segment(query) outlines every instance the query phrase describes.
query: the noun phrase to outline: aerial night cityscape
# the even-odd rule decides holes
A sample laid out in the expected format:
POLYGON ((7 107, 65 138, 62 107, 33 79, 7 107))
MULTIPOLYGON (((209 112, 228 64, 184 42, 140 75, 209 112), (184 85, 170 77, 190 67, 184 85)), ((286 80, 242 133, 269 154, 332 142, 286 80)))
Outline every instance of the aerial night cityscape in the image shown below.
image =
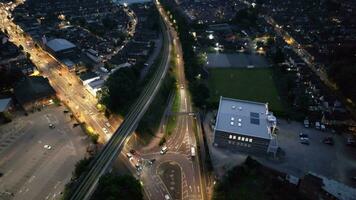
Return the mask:
POLYGON ((0 200, 356 200, 356 0, 0 0, 0 200))

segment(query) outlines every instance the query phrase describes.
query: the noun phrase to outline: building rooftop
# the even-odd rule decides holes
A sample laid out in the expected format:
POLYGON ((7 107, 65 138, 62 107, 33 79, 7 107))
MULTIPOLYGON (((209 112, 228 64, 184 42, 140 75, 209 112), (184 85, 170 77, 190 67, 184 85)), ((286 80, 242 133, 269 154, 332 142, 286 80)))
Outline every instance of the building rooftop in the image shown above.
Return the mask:
POLYGON ((88 84, 91 88, 96 89, 100 88, 104 85, 105 81, 102 79, 98 79, 100 80, 96 80, 92 82, 91 82, 88 84))
POLYGON ((82 74, 79 76, 79 77, 81 81, 84 81, 95 78, 100 78, 100 76, 93 72, 87 72, 82 74))
POLYGON ((221 97, 217 117, 215 129, 221 131, 260 138, 271 139, 271 128, 273 123, 276 120, 274 116, 269 113, 267 103, 263 103, 241 100, 221 97))
POLYGON ((50 41, 46 43, 46 46, 53 50, 55 52, 57 52, 68 49, 69 49, 77 47, 72 43, 67 40, 59 38, 55 38, 57 39, 50 40, 50 41))

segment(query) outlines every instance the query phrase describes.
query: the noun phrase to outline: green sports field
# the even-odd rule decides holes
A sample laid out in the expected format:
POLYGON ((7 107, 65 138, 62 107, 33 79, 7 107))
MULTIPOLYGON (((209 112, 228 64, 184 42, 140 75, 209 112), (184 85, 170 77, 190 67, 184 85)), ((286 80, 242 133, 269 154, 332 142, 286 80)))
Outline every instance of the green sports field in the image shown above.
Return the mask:
POLYGON ((272 75, 272 70, 268 68, 252 69, 213 68, 209 69, 210 77, 208 82, 211 93, 211 101, 219 101, 220 96, 228 97, 233 98, 247 100, 262 102, 269 102, 269 107, 272 111, 276 111, 283 112, 284 110, 283 106, 277 92, 272 75))

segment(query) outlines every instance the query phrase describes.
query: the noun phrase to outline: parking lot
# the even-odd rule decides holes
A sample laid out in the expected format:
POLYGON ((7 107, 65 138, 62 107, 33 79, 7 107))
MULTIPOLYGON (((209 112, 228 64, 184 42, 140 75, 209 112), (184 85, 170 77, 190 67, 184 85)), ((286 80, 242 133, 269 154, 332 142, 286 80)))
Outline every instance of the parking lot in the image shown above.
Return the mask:
MULTIPOLYGON (((355 157, 356 148, 350 147, 346 145, 345 135, 332 133, 327 131, 325 132, 311 128, 304 128, 303 124, 299 122, 292 122, 288 123, 284 120, 279 120, 278 142, 282 150, 277 159, 276 158, 257 156, 253 156, 262 163, 273 168, 286 173, 300 177, 309 172, 313 172, 339 181, 352 186, 356 186, 356 183, 350 178, 356 175, 356 155, 355 157), (299 135, 301 132, 308 135, 309 139, 309 145, 301 144, 299 135), (334 140, 334 145, 327 145, 322 142, 326 136, 331 136, 334 140)), ((206 121, 204 127, 208 137, 208 141, 214 167, 217 171, 217 172, 222 174, 228 169, 237 164, 241 164, 245 159, 247 155, 240 153, 233 153, 223 149, 214 147, 211 145, 212 139, 212 131, 206 121)))
POLYGON ((60 199, 64 186, 68 182, 70 178, 76 162, 85 156, 86 146, 90 143, 79 126, 72 128, 75 121, 70 118, 69 113, 64 113, 65 107, 50 106, 41 111, 29 114, 28 116, 17 116, 11 123, 0 126, 0 171, 3 175, 0 179, 0 200, 15 199, 24 199, 28 200, 47 199, 60 199))

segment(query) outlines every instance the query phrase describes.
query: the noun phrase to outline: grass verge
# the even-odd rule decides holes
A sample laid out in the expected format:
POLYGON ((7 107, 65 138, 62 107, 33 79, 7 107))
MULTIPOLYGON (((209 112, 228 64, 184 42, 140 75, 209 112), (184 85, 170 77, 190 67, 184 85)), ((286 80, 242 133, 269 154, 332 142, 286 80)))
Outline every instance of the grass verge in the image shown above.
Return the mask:
POLYGON ((255 69, 243 69, 221 68, 212 68, 214 69, 209 69, 210 75, 208 82, 210 90, 212 102, 218 102, 221 95, 222 96, 239 99, 255 101, 262 102, 268 102, 271 110, 279 112, 284 112, 284 108, 274 83, 272 69, 267 68, 255 69))

